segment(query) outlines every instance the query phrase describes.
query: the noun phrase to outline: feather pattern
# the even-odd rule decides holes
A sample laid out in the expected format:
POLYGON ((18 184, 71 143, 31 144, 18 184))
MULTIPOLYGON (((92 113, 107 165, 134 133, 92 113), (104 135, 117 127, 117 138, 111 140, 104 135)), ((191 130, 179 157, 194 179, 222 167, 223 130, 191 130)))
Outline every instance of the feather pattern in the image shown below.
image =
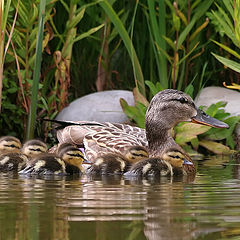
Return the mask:
MULTIPOLYGON (((101 126, 88 125, 78 126, 74 125, 65 127, 57 132, 57 136, 60 143, 70 142, 79 146, 84 145, 85 151, 85 155, 88 160, 92 162, 97 158, 98 153, 104 154, 105 153, 116 153, 121 154, 127 148, 131 146, 142 146, 147 147, 147 142, 146 137, 145 130, 140 128, 128 125, 123 124, 103 123, 101 126)), ((81 121, 80 124, 86 123, 81 121)))

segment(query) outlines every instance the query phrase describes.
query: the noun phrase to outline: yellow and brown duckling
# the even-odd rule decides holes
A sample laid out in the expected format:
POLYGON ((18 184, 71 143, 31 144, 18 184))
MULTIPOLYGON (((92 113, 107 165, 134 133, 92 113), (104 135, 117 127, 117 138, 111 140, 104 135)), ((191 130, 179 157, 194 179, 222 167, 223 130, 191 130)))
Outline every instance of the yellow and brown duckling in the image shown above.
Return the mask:
MULTIPOLYGON (((121 156, 123 151, 130 146, 134 146, 138 145, 146 148, 150 158, 142 163, 138 162, 133 164, 131 169, 137 172, 141 173, 142 169, 145 165, 149 166, 148 162, 154 162, 150 159, 159 159, 158 168, 162 161, 168 162, 172 166, 173 163, 172 158, 164 160, 164 154, 173 150, 183 154, 189 162, 192 162, 189 156, 184 151, 175 141, 171 135, 171 129, 180 122, 186 121, 221 128, 228 128, 227 124, 211 117, 196 107, 191 97, 183 92, 172 89, 166 89, 156 94, 152 99, 148 107, 146 114, 145 123, 146 129, 143 129, 124 124, 88 122, 84 121, 78 122, 66 122, 56 121, 63 126, 57 129, 57 137, 59 142, 63 143, 67 142, 75 144, 79 146, 83 145, 85 149, 85 153, 86 159, 94 163, 95 160, 107 154, 113 153, 121 156)), ((188 175, 195 173, 195 169, 194 164, 185 164, 183 163, 181 168, 181 174, 185 173, 188 175)), ((157 165, 151 165, 153 168, 157 165)))
POLYGON ((71 175, 72 174, 80 174, 85 172, 85 169, 83 168, 84 156, 81 150, 74 145, 69 143, 64 143, 59 146, 57 152, 58 156, 59 156, 64 160, 66 167, 66 173, 71 175))
POLYGON ((8 145, 8 149, 12 148, 12 151, 3 151, 6 153, 1 154, 0 157, 0 171, 5 172, 10 172, 12 171, 17 172, 24 168, 29 161, 35 156, 42 153, 47 151, 47 145, 43 142, 39 140, 35 140, 37 139, 27 141, 22 147, 21 150, 18 146, 20 145, 16 144, 19 142, 12 139, 15 141, 12 141, 10 145, 6 144, 4 145, 8 145))
POLYGON ((2 136, 4 137, 0 137, 0 154, 3 154, 11 152, 19 152, 22 147, 21 141, 17 138, 12 136, 2 136))
POLYGON ((47 144, 40 140, 36 139, 32 139, 25 142, 22 148, 21 152, 26 155, 29 157, 27 158, 32 158, 39 154, 46 153, 48 151, 48 147, 47 144))
POLYGON ((56 155, 55 153, 44 153, 37 156, 32 159, 23 170, 19 172, 20 174, 45 175, 58 175, 75 174, 79 174, 83 173, 82 162, 83 164, 84 158, 82 152, 76 146, 66 143, 68 144, 63 144, 58 147, 56 155))
POLYGON ((131 176, 135 177, 135 176, 139 177, 140 176, 144 177, 153 176, 166 176, 181 175, 185 175, 189 174, 189 171, 193 171, 190 173, 195 174, 195 168, 192 168, 193 164, 193 162, 189 159, 188 155, 185 154, 177 149, 172 148, 174 149, 170 149, 163 154, 162 158, 149 158, 132 165, 128 172, 127 172, 123 175, 132 177, 131 176), (190 169, 188 169, 189 167, 190 165, 190 169))
POLYGON ((126 148, 122 154, 111 153, 105 154, 96 158, 94 162, 87 172, 89 174, 98 174, 105 175, 118 174, 122 174, 128 170, 131 165, 136 163, 141 160, 145 159, 149 157, 146 148, 145 148, 141 146, 131 146, 127 148, 126 148))

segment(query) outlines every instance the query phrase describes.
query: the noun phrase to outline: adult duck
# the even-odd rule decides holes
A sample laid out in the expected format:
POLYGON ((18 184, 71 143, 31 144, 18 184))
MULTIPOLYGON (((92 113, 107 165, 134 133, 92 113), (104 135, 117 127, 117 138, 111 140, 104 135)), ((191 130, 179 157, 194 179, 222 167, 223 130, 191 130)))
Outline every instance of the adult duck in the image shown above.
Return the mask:
POLYGON ((146 130, 128 125, 122 124, 87 122, 69 122, 57 121, 61 126, 57 128, 57 137, 60 143, 69 142, 85 148, 85 156, 89 161, 93 162, 100 156, 111 153, 122 155, 130 146, 141 146, 146 148, 150 159, 141 160, 141 165, 139 162, 132 164, 131 172, 136 173, 142 173, 144 169, 151 173, 150 169, 156 167, 156 169, 162 168, 162 164, 165 163, 177 169, 177 171, 168 171, 172 174, 173 172, 187 174, 195 174, 195 168, 190 157, 184 151, 174 140, 171 134, 171 129, 180 122, 187 121, 219 128, 228 128, 227 124, 209 116, 201 110, 196 107, 191 97, 183 92, 171 89, 166 89, 156 94, 152 99, 146 113, 145 124, 146 130), (183 160, 179 165, 179 155, 184 156, 183 160), (172 155, 170 152, 178 153, 172 155), (163 156, 171 156, 171 158, 165 157, 163 156), (158 159, 158 161, 151 159, 158 159))

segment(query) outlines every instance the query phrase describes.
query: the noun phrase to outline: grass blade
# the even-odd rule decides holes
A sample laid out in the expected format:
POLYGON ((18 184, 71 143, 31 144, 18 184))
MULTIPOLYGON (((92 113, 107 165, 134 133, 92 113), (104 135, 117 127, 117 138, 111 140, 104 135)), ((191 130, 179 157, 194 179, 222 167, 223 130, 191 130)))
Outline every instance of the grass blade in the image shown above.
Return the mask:
POLYGON ((38 95, 39 83, 41 66, 42 50, 43 33, 44 25, 44 18, 45 12, 46 0, 41 0, 40 3, 39 9, 38 30, 36 50, 36 55, 34 67, 33 81, 32 92, 31 100, 30 111, 28 118, 27 134, 26 139, 30 139, 34 137, 34 132, 36 119, 37 103, 38 95))
POLYGON ((226 58, 220 56, 216 54, 212 53, 212 54, 216 59, 229 68, 239 73, 240 73, 240 64, 232 60, 230 60, 226 58))
POLYGON ((142 71, 136 52, 134 48, 131 40, 124 26, 116 13, 113 9, 112 7, 107 0, 106 0, 99 3, 100 5, 104 10, 114 25, 122 39, 124 43, 129 55, 132 62, 134 74, 135 76, 135 82, 136 86, 139 90, 140 93, 145 96, 146 95, 145 91, 145 87, 143 74, 142 71))

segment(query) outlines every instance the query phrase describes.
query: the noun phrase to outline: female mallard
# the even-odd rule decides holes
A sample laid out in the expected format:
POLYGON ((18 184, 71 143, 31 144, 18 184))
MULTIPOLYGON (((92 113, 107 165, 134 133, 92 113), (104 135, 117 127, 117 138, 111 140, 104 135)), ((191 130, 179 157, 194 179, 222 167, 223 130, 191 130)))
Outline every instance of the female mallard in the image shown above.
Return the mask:
POLYGON ((73 145, 68 143, 64 143, 64 144, 59 145, 56 154, 50 153, 44 153, 37 156, 32 159, 27 165, 24 169, 19 172, 20 174, 47 175, 56 175, 75 174, 79 174, 83 172, 84 170, 82 166, 82 165, 84 158, 82 152, 78 148, 73 145))
POLYGON ((17 142, 15 139, 9 140, 9 137, 8 140, 9 141, 3 140, 7 142, 3 145, 5 145, 5 149, 4 153, 0 155, 0 171, 6 172, 15 171, 19 171, 25 167, 28 161, 33 157, 48 150, 47 145, 43 142, 39 140, 34 139, 26 142, 20 150, 19 139, 17 142), (7 152, 6 147, 6 145, 8 150, 7 152))
MULTIPOLYGON (((214 127, 223 128, 228 128, 227 124, 211 117, 196 107, 192 99, 186 94, 180 91, 170 89, 162 91, 155 95, 151 101, 147 110, 145 122, 146 130, 128 125, 107 123, 85 122, 68 122, 54 121, 63 125, 57 129, 57 137, 60 143, 69 142, 85 148, 85 157, 92 162, 97 158, 105 154, 112 153, 119 154, 121 157, 123 151, 130 146, 142 146, 146 148, 150 158, 159 159, 160 163, 163 159, 164 155, 172 151, 177 152, 177 156, 181 154, 187 159, 186 163, 182 162, 182 165, 175 167, 180 169, 182 173, 188 174, 195 173, 195 169, 191 159, 177 143, 173 139, 170 132, 171 128, 180 122, 185 121, 189 121, 214 127)), ((133 164, 131 171, 134 172, 138 172, 143 170, 144 166, 148 164, 148 160, 144 160, 144 165, 139 163, 133 164)), ((169 163, 174 167, 178 157, 171 157, 170 161, 166 157, 165 161, 169 163)))

